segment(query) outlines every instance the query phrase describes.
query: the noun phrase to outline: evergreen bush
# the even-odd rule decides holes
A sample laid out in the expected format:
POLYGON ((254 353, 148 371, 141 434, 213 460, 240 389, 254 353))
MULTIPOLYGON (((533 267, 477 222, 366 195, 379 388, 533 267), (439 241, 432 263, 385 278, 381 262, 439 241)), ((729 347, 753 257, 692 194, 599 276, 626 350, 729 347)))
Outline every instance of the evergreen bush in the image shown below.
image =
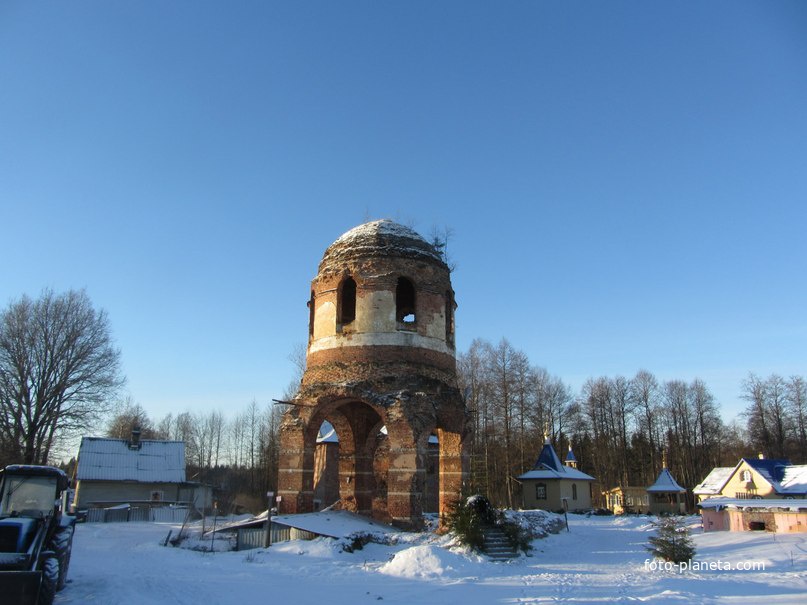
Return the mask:
POLYGON ((447 517, 448 528, 455 534, 460 542, 480 552, 484 552, 484 531, 486 527, 498 526, 503 529, 511 545, 526 552, 530 550, 531 536, 527 530, 516 523, 507 520, 503 512, 494 508, 488 499, 480 495, 467 496, 454 503, 447 517))
POLYGON ((661 518, 653 524, 657 532, 655 536, 649 538, 650 546, 645 548, 657 558, 678 564, 690 562, 695 554, 695 548, 683 518, 675 516, 661 518))

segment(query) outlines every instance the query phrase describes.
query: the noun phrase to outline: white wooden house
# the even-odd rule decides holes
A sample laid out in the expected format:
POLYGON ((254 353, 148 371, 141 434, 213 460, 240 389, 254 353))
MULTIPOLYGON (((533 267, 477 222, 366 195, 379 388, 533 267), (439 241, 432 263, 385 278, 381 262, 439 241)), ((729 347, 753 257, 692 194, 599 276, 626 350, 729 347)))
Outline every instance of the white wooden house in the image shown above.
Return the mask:
POLYGON ((91 437, 82 438, 76 467, 74 506, 77 510, 92 508, 107 508, 124 504, 137 504, 153 506, 191 505, 200 510, 212 506, 211 489, 198 483, 186 481, 184 441, 140 440, 138 431, 134 431, 131 440, 91 437))

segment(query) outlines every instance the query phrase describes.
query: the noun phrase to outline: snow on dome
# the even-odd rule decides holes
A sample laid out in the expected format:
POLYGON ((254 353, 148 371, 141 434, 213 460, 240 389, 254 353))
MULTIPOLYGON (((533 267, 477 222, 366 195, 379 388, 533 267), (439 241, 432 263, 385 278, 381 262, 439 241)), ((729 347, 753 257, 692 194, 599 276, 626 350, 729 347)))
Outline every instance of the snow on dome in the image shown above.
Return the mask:
POLYGON ((323 264, 327 261, 337 261, 345 258, 387 256, 398 256, 420 258, 426 258, 444 263, 440 253, 435 248, 416 232, 412 229, 388 219, 383 219, 365 223, 347 231, 328 247, 323 256, 323 264))
POLYGON ((351 241, 369 235, 379 235, 400 237, 421 240, 425 242, 421 236, 412 229, 388 219, 383 219, 365 223, 351 229, 338 238, 334 243, 341 243, 351 241))

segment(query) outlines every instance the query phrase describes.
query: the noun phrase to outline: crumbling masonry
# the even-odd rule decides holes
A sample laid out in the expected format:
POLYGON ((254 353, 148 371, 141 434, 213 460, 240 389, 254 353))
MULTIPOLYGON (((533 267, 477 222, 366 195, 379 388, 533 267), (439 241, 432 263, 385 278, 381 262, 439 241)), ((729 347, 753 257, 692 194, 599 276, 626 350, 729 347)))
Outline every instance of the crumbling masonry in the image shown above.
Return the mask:
POLYGON ((327 248, 314 278, 309 303, 309 337, 306 368, 299 390, 282 420, 279 472, 280 513, 300 513, 314 510, 314 464, 317 435, 324 421, 331 423, 338 436, 338 506, 404 527, 419 527, 426 504, 432 501, 440 513, 446 513, 451 502, 457 499, 468 470, 467 442, 468 416, 457 384, 454 336, 454 298, 449 269, 437 250, 409 228, 387 220, 370 222, 348 231, 327 248), (430 464, 429 452, 437 442, 437 464, 430 464), (433 465, 436 478, 427 477, 428 467, 433 465))

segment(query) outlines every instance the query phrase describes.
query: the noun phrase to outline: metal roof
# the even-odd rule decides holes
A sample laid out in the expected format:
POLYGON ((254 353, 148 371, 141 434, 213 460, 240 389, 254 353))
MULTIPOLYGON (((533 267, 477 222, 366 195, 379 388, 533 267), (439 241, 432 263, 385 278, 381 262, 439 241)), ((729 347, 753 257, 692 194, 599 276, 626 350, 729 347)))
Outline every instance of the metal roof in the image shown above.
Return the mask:
POLYGON ((693 493, 697 495, 702 495, 719 494, 733 473, 736 467, 715 467, 699 485, 694 488, 693 493))
POLYGON ((654 493, 677 493, 686 492, 686 489, 680 486, 667 468, 663 468, 658 477, 653 485, 647 488, 647 492, 654 493))
POLYGON ((570 466, 563 465, 557 455, 550 441, 547 439, 533 468, 525 473, 519 476, 518 479, 560 479, 583 480, 593 481, 594 478, 570 466))
POLYGON ((586 473, 570 467, 564 467, 558 471, 546 468, 538 469, 533 469, 524 473, 517 478, 519 479, 563 479, 585 481, 594 481, 595 479, 586 473))
POLYGON ((184 441, 141 440, 138 446, 130 446, 130 441, 119 439, 84 437, 80 445, 76 478, 80 480, 125 481, 134 481, 148 483, 185 483, 185 468, 184 441))
POLYGON ((780 459, 776 460, 772 459, 742 458, 736 467, 716 467, 710 473, 692 492, 698 495, 710 495, 719 494, 729 480, 744 463, 756 471, 763 480, 769 483, 776 493, 788 495, 807 495, 807 465, 792 465, 789 461, 780 459))
POLYGON ((792 465, 784 468, 784 475, 780 483, 779 493, 788 494, 807 494, 807 465, 792 465))

